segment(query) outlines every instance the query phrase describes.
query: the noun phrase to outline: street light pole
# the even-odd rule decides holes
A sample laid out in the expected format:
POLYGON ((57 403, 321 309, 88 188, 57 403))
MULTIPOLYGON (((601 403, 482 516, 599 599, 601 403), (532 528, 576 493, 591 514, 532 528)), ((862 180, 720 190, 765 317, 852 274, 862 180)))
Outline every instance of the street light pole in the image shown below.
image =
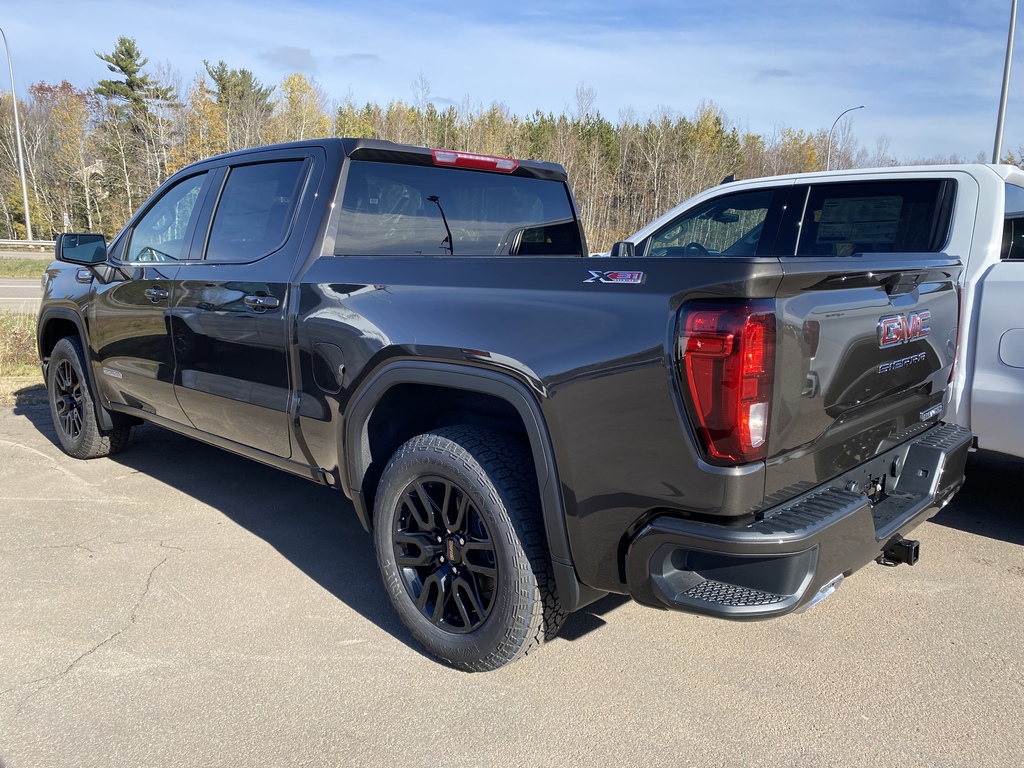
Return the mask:
POLYGON ((832 140, 832 136, 834 129, 841 118, 848 113, 865 107, 867 105, 860 105, 844 111, 836 118, 831 127, 828 136, 826 171, 830 170, 830 164, 832 140))
POLYGON ((6 36, 0 27, 0 36, 2 36, 6 51, 12 90, 11 92, 14 118, 17 153, 25 216, 26 230, 26 241, 32 241, 32 235, 29 206, 27 191, 26 178, 18 113, 12 62, 6 36))
POLYGON ((992 159, 993 164, 999 163, 1000 159, 1006 108, 1008 93, 1015 27, 1017 0, 1012 0, 1007 44, 1002 87, 992 159))

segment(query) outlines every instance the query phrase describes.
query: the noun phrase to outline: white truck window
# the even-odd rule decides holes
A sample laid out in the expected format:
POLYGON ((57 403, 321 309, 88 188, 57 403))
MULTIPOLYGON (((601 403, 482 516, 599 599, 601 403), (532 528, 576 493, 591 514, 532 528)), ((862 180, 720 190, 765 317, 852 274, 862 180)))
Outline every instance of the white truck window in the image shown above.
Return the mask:
POLYGON ((1001 260, 1024 260, 1024 188, 1013 185, 1007 184, 1005 188, 1005 217, 1001 251, 1001 260))
POLYGON ((949 208, 945 204, 949 182, 942 180, 893 180, 889 181, 819 185, 811 188, 801 230, 797 255, 808 256, 848 256, 858 253, 928 252, 942 250, 949 228, 949 208))

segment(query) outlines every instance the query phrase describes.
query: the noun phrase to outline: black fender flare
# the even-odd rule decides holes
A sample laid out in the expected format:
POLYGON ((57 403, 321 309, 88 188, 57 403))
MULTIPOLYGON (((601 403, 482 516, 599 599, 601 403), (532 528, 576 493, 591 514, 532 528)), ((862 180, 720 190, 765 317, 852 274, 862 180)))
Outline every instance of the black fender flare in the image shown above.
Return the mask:
POLYGON ((344 481, 362 525, 370 531, 372 517, 361 485, 371 461, 367 428, 374 409, 388 390, 399 384, 423 384, 486 394, 505 401, 517 411, 524 425, 534 461, 548 546, 561 604, 564 610, 571 611, 607 594, 586 586, 578 580, 570 550, 564 507, 553 449, 545 420, 537 400, 527 387, 512 376, 486 369, 432 361, 406 360, 386 365, 371 376, 352 399, 345 418, 342 450, 344 481))

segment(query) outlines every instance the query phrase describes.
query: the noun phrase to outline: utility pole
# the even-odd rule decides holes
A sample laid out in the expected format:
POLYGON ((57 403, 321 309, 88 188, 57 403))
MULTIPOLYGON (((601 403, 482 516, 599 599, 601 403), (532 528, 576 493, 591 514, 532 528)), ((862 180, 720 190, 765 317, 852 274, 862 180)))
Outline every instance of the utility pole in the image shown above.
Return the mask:
POLYGON ((1009 85, 1017 6, 1017 0, 1012 0, 1005 61, 1001 94, 992 159, 993 164, 999 163, 1001 152, 1006 107, 1009 85))
POLYGON ((11 90, 19 170, 25 216, 26 230, 26 241, 33 240, 32 234, 24 162, 16 96, 12 62, 10 52, 5 33, 0 27, 0 35, 3 39, 7 55, 11 85, 11 90))

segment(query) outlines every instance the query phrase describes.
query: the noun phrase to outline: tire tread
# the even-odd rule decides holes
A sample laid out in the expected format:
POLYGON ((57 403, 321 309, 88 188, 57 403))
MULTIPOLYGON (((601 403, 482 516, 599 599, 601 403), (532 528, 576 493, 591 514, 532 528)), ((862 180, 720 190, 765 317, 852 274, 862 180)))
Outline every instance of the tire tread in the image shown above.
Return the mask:
POLYGON ((412 438, 396 451, 382 477, 378 499, 383 498, 389 470, 405 461, 425 460, 442 466, 449 460, 458 463, 463 472, 477 480, 479 488, 491 488, 489 502, 507 513, 511 529, 506 532, 508 549, 514 560, 514 570, 519 576, 513 586, 524 618, 520 626, 507 626, 501 639, 491 648, 482 648, 475 659, 448 657, 434 648, 428 649, 453 667, 467 671, 491 671, 529 654, 554 637, 566 618, 559 601, 548 551, 532 459, 521 446, 505 434, 475 426, 467 425, 444 428, 412 438))
POLYGON ((127 445, 130 435, 131 427, 121 427, 108 431, 100 429, 96 416, 95 404, 86 373, 84 352, 81 340, 78 336, 67 336, 58 341, 51 354, 46 384, 51 414, 59 442, 63 450, 74 458, 85 459, 100 458, 118 453, 127 445), (52 379, 55 375, 55 364, 62 357, 67 357, 72 364, 81 383, 83 412, 82 431, 77 441, 71 440, 64 432, 57 417, 52 379))

